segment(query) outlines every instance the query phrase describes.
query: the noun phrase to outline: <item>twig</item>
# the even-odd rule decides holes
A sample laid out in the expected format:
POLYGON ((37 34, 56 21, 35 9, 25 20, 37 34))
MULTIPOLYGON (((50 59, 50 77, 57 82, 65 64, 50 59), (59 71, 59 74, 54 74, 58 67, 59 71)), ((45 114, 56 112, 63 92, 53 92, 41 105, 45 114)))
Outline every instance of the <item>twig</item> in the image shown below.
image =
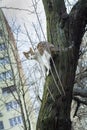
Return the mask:
POLYGON ((23 11, 31 13, 35 13, 34 12, 29 10, 30 9, 18 8, 10 7, 2 6, 4 7, 0 7, 0 9, 4 9, 13 10, 19 11, 23 11))

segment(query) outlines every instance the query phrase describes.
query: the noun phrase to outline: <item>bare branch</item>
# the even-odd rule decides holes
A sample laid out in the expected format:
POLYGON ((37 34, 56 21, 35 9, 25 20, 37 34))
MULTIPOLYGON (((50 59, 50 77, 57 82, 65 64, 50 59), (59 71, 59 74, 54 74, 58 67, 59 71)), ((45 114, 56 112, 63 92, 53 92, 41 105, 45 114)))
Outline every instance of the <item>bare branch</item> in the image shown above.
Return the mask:
POLYGON ((78 96, 76 95, 83 97, 87 97, 87 88, 82 88, 82 89, 78 87, 79 88, 74 88, 73 93, 73 95, 78 96))
POLYGON ((84 101, 77 97, 74 97, 73 99, 78 102, 82 104, 87 105, 87 100, 84 101))
POLYGON ((80 72, 80 73, 76 75, 75 82, 77 82, 78 78, 80 80, 86 77, 87 77, 87 69, 84 69, 84 70, 80 72))
POLYGON ((30 13, 34 13, 34 12, 28 9, 20 8, 9 7, 3 6, 4 7, 0 7, 0 9, 5 9, 18 11, 24 11, 30 13))

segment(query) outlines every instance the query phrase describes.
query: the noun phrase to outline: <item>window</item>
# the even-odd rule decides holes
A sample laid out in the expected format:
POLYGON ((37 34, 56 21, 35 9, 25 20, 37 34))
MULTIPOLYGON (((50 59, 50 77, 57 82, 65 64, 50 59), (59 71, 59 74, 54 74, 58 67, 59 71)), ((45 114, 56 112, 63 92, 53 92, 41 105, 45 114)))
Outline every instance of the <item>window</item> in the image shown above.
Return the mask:
POLYGON ((1 43, 3 44, 0 44, 0 51, 6 50, 7 48, 5 43, 1 43))
POLYGON ((17 101, 12 101, 7 103, 6 102, 6 107, 7 111, 11 111, 10 110, 19 108, 19 105, 17 101))
POLYGON ((20 116, 19 116, 9 119, 10 125, 11 126, 13 127, 14 126, 22 123, 22 117, 20 116))
POLYGON ((5 72, 0 73, 0 81, 5 81, 3 80, 11 79, 11 81, 13 76, 12 75, 12 71, 10 70, 5 72))
POLYGON ((0 122, 0 130, 3 130, 4 128, 3 122, 1 120, 0 122))
POLYGON ((6 79, 12 79, 12 71, 10 70, 4 73, 6 79))
POLYGON ((2 65, 9 64, 10 60, 9 62, 9 57, 7 55, 6 57, 0 58, 0 65, 2 65))
POLYGON ((13 85, 8 87, 2 88, 2 94, 9 94, 16 91, 16 87, 17 86, 13 85))

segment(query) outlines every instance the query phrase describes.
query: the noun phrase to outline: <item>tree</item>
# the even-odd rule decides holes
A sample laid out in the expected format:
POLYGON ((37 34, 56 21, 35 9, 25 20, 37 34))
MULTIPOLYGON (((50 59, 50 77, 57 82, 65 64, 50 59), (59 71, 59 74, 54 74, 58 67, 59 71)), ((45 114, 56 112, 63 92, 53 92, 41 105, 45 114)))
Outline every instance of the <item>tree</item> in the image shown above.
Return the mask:
POLYGON ((46 83, 45 83, 43 96, 42 103, 39 114, 37 124, 37 130, 71 130, 71 126, 70 113, 72 97, 73 89, 75 78, 75 74, 78 60, 79 56, 79 51, 82 38, 85 32, 85 27, 87 23, 87 0, 80 0, 76 3, 68 15, 67 13, 64 0, 54 0, 56 1, 50 0, 43 0, 43 3, 46 15, 47 29, 47 37, 49 42, 53 44, 61 50, 51 57, 51 71, 50 75, 46 78, 46 83))

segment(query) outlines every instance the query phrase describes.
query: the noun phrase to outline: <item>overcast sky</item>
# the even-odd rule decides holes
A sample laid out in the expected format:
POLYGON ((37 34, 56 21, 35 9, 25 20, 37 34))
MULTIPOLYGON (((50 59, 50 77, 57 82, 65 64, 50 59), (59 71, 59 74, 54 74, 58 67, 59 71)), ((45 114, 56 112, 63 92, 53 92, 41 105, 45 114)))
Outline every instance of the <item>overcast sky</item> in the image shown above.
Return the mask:
MULTIPOLYGON (((22 9, 27 9, 31 11, 33 11, 32 6, 32 0, 1 0, 0 5, 2 7, 10 7, 22 9)), ((20 20, 24 19, 23 20, 25 19, 25 21, 29 20, 30 22, 32 19, 32 15, 30 15, 30 13, 26 11, 10 10, 12 9, 9 10, 5 9, 4 10, 4 11, 7 17, 9 18, 13 18, 14 17, 18 18, 18 21, 20 18, 20 20), (28 19, 26 19, 27 16, 28 19)))

